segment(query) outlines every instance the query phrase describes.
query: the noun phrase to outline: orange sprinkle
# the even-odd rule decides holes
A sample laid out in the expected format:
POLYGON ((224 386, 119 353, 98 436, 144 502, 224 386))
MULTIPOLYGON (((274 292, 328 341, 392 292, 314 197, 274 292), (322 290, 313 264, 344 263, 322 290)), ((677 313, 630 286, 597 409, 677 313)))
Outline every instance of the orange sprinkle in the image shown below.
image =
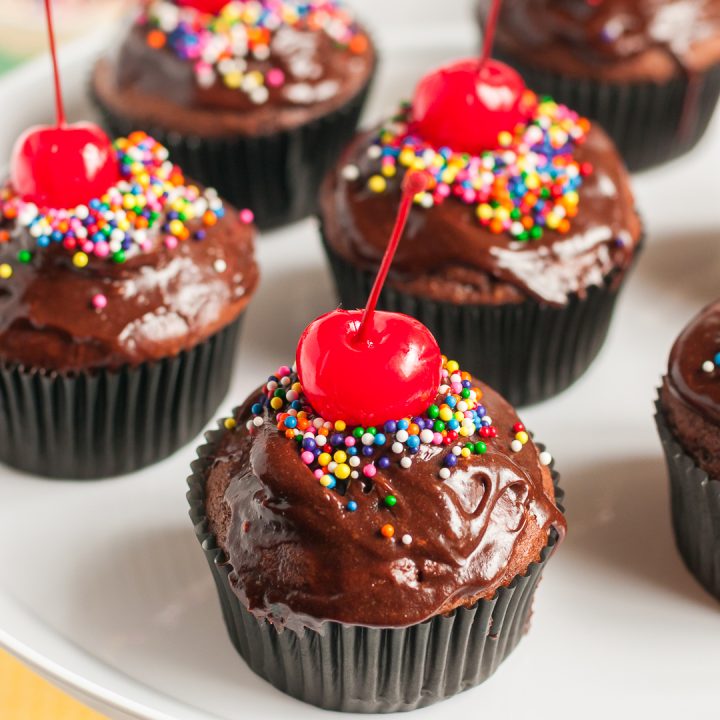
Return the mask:
POLYGON ((389 524, 385 524, 381 529, 381 534, 386 538, 392 538, 395 532, 393 525, 389 524))
POLYGON ((146 39, 147 43, 151 48, 156 49, 161 49, 166 45, 167 39, 166 34, 159 30, 151 30, 148 34, 146 39))
POLYGON ((217 222, 217 218, 214 213, 210 211, 206 211, 203 216, 203 223, 208 226, 214 226, 217 222))
POLYGON ((368 40, 366 36, 359 34, 352 38, 349 44, 349 48, 352 53, 357 54, 363 54, 368 48, 368 40))
POLYGON ((419 435, 420 431, 420 430, 419 426, 415 423, 411 423, 409 426, 407 431, 409 435, 419 435))

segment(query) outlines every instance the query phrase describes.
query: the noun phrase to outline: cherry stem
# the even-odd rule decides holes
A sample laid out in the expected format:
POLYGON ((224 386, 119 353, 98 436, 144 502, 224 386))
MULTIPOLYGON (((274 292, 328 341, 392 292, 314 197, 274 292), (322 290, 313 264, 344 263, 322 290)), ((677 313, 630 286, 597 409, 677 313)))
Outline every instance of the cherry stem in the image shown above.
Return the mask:
POLYGON ((52 15, 51 0, 45 0, 45 8, 50 50, 53 68, 56 106, 56 117, 58 127, 63 127, 66 123, 66 119, 63 101, 61 84, 58 63, 54 29, 52 15))
POLYGON ((484 30, 483 45, 479 66, 480 68, 489 60, 492 52, 495 34, 498 22, 500 9, 503 0, 492 0, 491 6, 485 26, 484 30))
POLYGON ((425 172, 417 171, 408 171, 404 177, 402 187, 402 198, 393 230, 376 278, 367 302, 361 322, 356 337, 358 341, 364 340, 373 324, 372 320, 378 300, 407 222, 410 210, 415 196, 426 189, 428 185, 428 177, 425 172))

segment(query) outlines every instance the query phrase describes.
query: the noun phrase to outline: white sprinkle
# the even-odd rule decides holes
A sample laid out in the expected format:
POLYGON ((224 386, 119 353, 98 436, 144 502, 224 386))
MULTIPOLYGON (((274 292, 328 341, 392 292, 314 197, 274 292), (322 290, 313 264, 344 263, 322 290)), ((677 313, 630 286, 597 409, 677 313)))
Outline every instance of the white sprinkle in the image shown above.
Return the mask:
POLYGON ((327 466, 327 470, 329 473, 333 473, 336 469, 338 464, 336 461, 331 461, 327 466))
POLYGON ((250 98, 253 103, 258 105, 263 104, 268 100, 269 96, 269 92, 267 88, 263 86, 252 89, 250 93, 250 98))
POLYGON ((248 420, 246 423, 246 427, 248 430, 252 430, 254 425, 254 420, 248 420))
POLYGON ((363 445, 368 446, 373 445, 374 443, 375 436, 370 433, 366 433, 361 436, 361 441, 363 445))
POLYGON ((259 45, 254 48, 253 53, 254 57, 258 60, 262 61, 268 59, 270 55, 270 48, 266 45, 259 45))
POLYGON ((320 447, 324 446, 326 444, 327 440, 326 436, 322 435, 318 435, 315 439, 317 445, 320 447))
POLYGON ((395 437, 397 441, 401 443, 405 443, 407 440, 409 436, 407 431, 405 430, 400 430, 396 433, 395 437))
POLYGON ((352 479, 358 479, 359 477, 359 472, 355 470, 353 470, 350 475, 352 479))
POLYGON ((455 445, 452 449, 452 453, 457 456, 458 456, 461 454, 462 450, 460 446, 459 445, 455 445))
POLYGON ((287 391, 286 395, 286 399, 288 402, 292 402, 298 399, 299 396, 297 392, 291 389, 287 391))
POLYGON ((408 457, 402 457, 400 461, 400 465, 405 469, 406 469, 410 468, 412 464, 412 460, 408 457))
POLYGON ((553 459, 551 454, 546 451, 540 452, 539 459, 541 465, 546 466, 550 465, 553 459))
POLYGON ((440 395, 445 395, 449 392, 450 388, 447 384, 444 384, 439 387, 439 391, 438 391, 440 395))
POLYGON ((291 381, 290 377, 286 376, 285 375, 282 379, 281 377, 280 383, 281 385, 286 386, 290 384, 292 382, 291 381))
POLYGON ((278 384, 275 380, 270 380, 266 385, 267 390, 271 392, 272 392, 278 388, 278 384))
POLYGON ((519 452, 523 449, 523 444, 518 440, 513 440, 510 445, 511 450, 514 452, 519 452))
POLYGON ((424 193, 421 197, 420 203, 423 208, 428 209, 434 207, 434 200, 432 195, 428 193, 424 193))
POLYGON ((372 159, 379 159, 382 154, 381 148, 377 145, 372 145, 368 148, 367 153, 368 157, 372 159))
POLYGON ((449 478, 451 473, 450 472, 449 468, 444 467, 439 470, 439 477, 444 480, 448 479, 449 478))
POLYGON ((350 164, 343 167, 342 172, 342 177, 347 181, 351 182, 357 180, 359 176, 359 169, 355 164, 350 164))
POLYGON ((399 454, 403 452, 404 448, 404 446, 399 442, 394 442, 391 447, 392 452, 396 454, 399 454))
POLYGON ((457 409, 459 412, 463 412, 463 413, 468 410, 468 406, 467 402, 463 401, 459 401, 457 405, 457 409))
POLYGON ((702 370, 707 373, 713 373, 715 369, 715 365, 713 361, 708 360, 702 363, 702 370))
POLYGON ((252 423, 257 427, 261 427, 263 423, 263 419, 259 416, 257 416, 253 418, 252 423))
POLYGON ((215 271, 219 273, 224 273, 227 268, 227 262, 223 259, 216 259, 213 264, 215 271))
POLYGON ((488 415, 486 415, 482 417, 481 420, 488 423, 488 425, 492 425, 492 418, 488 415))
POLYGON ((425 444, 429 444, 432 442, 434 435, 433 431, 429 429, 423 429, 420 433, 420 438, 421 442, 425 444))
POLYGON ((360 465, 361 461, 360 457, 356 456, 351 456, 348 461, 349 465, 352 467, 357 467, 360 465))
POLYGON ((402 537, 402 543, 406 545, 410 545, 412 542, 412 536, 408 534, 404 534, 402 537))

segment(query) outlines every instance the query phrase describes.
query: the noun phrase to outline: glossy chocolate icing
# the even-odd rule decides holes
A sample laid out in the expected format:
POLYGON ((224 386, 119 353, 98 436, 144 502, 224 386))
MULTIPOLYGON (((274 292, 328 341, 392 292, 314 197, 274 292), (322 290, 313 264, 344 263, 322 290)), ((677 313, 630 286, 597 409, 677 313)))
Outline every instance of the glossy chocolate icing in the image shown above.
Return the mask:
POLYGON ((356 54, 336 45, 325 33, 301 28, 282 27, 273 34, 270 58, 265 60, 247 59, 247 72, 258 71, 265 72, 271 67, 282 69, 287 79, 284 85, 269 89, 269 99, 261 104, 254 104, 247 93, 226 87, 220 79, 208 88, 199 85, 191 62, 178 57, 168 49, 156 50, 147 45, 148 26, 133 26, 123 40, 115 56, 101 59, 95 69, 93 79, 94 89, 101 100, 121 114, 139 121, 156 123, 162 128, 206 136, 216 136, 233 132, 248 134, 266 134, 300 125, 340 107, 357 94, 367 84, 375 65, 375 52, 370 42, 364 52, 356 54))
POLYGON ((702 369, 703 362, 711 361, 720 350, 720 301, 716 301, 707 307, 691 321, 676 340, 670 355, 668 373, 668 383, 670 391, 682 401, 712 423, 720 424, 720 370, 709 373, 702 369))
MULTIPOLYGON (((662 81, 681 70, 700 71, 720 60, 720 0, 600 0, 594 3, 583 0, 507 0, 502 9, 496 45, 498 51, 529 64, 573 75, 589 75, 604 79, 651 79, 662 81)), ((481 19, 487 10, 487 0, 482 0, 480 7, 481 19)))
MULTIPOLYGON (((131 255, 123 265, 92 256, 87 267, 80 269, 72 264, 72 254, 57 244, 45 249, 37 248, 27 229, 7 223, 0 228, 11 231, 11 240, 0 245, 0 263, 11 262, 15 270, 11 278, 0 281, 0 361, 62 372, 116 367, 172 356, 201 342, 234 320, 246 306, 256 287, 259 274, 253 256, 253 229, 239 220, 236 212, 226 206, 227 214, 212 227, 203 241, 187 240, 171 251, 158 241, 150 252, 131 255), (29 265, 15 262, 18 250, 31 247, 35 257, 29 265), (91 298, 99 292, 107 297, 107 307, 101 310, 92 309, 91 298), (220 273, 215 265, 216 260, 224 262, 227 267, 220 273)), ((195 230, 197 221, 187 223, 190 231, 195 230)))
MULTIPOLYGON (((404 236, 399 248, 387 283, 404 292, 452 303, 495 303, 521 302, 529 297, 561 307, 573 292, 582 295, 590 286, 603 284, 610 276, 618 284, 631 263, 642 231, 630 188, 628 175, 611 141, 600 128, 593 126, 585 143, 576 149, 577 162, 590 162, 595 169, 581 185, 579 211, 566 235, 547 229, 542 239, 525 243, 515 242, 510 236, 493 234, 479 224, 473 207, 452 199, 428 209, 414 207, 404 236)), ((400 177, 388 181, 389 190, 379 195, 367 190, 367 179, 377 171, 379 161, 368 158, 367 149, 375 136, 374 132, 359 136, 345 152, 338 166, 326 179, 320 197, 321 214, 326 238, 332 249, 352 263, 368 269, 376 268, 385 248, 399 200, 400 177), (361 173, 357 180, 345 180, 341 169, 348 164, 357 165, 361 173)))
POLYGON ((305 627, 320 629, 324 620, 381 627, 404 627, 494 594, 537 559, 553 527, 563 536, 566 522, 555 504, 550 469, 540 463, 538 447, 531 441, 518 453, 510 452, 511 428, 518 420, 513 408, 492 390, 483 385, 484 401, 501 435, 488 441, 488 454, 460 458, 449 479, 442 481, 437 474, 450 447, 424 447, 407 470, 394 463, 371 480, 351 480, 344 497, 320 485, 300 458, 296 444, 283 436, 266 409, 262 424, 252 436, 245 427, 258 391, 236 413, 237 429, 227 432, 219 442, 207 472, 206 507, 210 525, 232 568, 230 579, 236 593, 255 616, 300 631, 305 627), (389 521, 397 528, 394 539, 384 538, 378 529, 389 521), (391 492, 398 502, 391 510, 381 502, 391 492), (350 499, 357 500, 357 512, 348 512, 345 506, 350 499), (412 536, 411 545, 400 541, 404 533, 412 536))

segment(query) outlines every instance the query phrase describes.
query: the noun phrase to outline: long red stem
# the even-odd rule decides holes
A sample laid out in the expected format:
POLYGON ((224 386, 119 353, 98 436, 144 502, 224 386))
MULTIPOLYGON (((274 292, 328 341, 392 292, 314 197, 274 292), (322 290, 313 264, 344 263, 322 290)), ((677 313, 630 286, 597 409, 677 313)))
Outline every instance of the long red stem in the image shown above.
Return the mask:
POLYGON ((503 0, 492 0, 491 6, 484 29, 482 53, 480 59, 480 68, 491 57, 501 4, 503 0))
POLYGON ((60 128, 65 125, 66 121, 58 63, 52 14, 51 0, 45 0, 45 8, 50 50, 53 68, 56 106, 56 116, 57 124, 60 128))
POLYGON ((427 188, 428 180, 426 173, 416 171, 408 171, 403 181, 402 189, 403 193, 395 224, 375 281, 368 299, 357 335, 358 340, 365 339, 369 330, 379 297, 407 222, 410 210, 415 196, 427 188))

